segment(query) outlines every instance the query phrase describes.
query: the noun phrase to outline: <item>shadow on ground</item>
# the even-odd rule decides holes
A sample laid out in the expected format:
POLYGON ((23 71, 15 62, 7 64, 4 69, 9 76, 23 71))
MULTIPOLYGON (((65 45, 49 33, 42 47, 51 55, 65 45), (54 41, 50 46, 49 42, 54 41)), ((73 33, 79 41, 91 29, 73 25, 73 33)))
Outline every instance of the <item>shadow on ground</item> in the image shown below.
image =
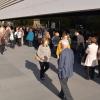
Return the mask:
MULTIPOLYGON (((33 73, 37 80, 40 81, 42 85, 43 84, 47 88, 53 93, 57 96, 59 92, 58 89, 55 87, 55 85, 52 83, 52 79, 50 79, 47 74, 45 75, 46 79, 44 81, 40 80, 40 77, 39 77, 39 68, 37 67, 37 65, 27 60, 25 61, 25 66, 28 69, 34 72, 33 73)), ((55 68, 54 71, 56 71, 55 68)), ((53 66, 53 65, 52 65, 53 66)), ((53 67, 52 67, 53 68, 53 67)))
POLYGON ((50 65, 50 69, 53 71, 57 74, 58 74, 58 71, 55 65, 50 62, 49 65, 50 65))
MULTIPOLYGON (((84 65, 83 67, 80 63, 81 60, 75 55, 75 59, 74 68, 74 72, 79 75, 85 79, 86 79, 87 76, 86 71, 86 69, 84 65)), ((92 81, 94 81, 99 84, 100 84, 100 78, 95 77, 97 76, 96 72, 95 74, 95 76, 94 80, 92 81)))

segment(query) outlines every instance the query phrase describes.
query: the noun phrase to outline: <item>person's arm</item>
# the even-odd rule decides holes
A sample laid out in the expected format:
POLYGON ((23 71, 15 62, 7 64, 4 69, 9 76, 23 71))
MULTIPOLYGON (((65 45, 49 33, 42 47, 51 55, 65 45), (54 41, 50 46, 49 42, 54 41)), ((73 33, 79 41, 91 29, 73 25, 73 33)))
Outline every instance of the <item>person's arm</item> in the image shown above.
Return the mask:
POLYGON ((58 64, 58 75, 60 79, 63 79, 63 71, 62 73, 65 61, 65 54, 63 52, 60 56, 58 64))
POLYGON ((40 45, 37 51, 37 53, 36 53, 40 60, 43 60, 44 58, 43 56, 42 58, 41 47, 40 45))
POLYGON ((74 65, 74 54, 72 50, 72 61, 74 65))
POLYGON ((59 56, 61 52, 61 40, 58 44, 56 52, 57 57, 59 60, 59 56))
POLYGON ((48 52, 49 51, 48 56, 50 59, 51 55, 51 51, 49 46, 48 48, 48 52))
POLYGON ((90 45, 89 45, 86 50, 85 53, 88 54, 89 53, 90 45))

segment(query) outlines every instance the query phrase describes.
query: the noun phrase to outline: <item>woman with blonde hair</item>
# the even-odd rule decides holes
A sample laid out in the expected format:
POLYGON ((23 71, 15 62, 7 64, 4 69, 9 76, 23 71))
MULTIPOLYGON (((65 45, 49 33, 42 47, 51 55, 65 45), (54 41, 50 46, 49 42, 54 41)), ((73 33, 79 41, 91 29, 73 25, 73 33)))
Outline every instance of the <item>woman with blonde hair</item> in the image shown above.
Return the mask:
POLYGON ((62 36, 62 40, 59 41, 57 48, 56 54, 58 59, 59 59, 59 57, 62 51, 62 44, 61 46, 62 42, 64 45, 65 43, 67 47, 70 48, 70 46, 67 36, 68 35, 64 32, 62 36))
POLYGON ((51 39, 50 34, 47 30, 47 33, 46 31, 43 37, 44 39, 45 37, 48 41, 50 45, 50 43, 51 39))

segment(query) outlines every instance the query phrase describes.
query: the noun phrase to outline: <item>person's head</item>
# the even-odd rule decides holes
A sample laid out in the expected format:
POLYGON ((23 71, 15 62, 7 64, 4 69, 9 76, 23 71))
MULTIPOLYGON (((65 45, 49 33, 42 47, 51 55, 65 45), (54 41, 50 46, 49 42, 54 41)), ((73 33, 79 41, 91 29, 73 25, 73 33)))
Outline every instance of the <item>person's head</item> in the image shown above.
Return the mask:
POLYGON ((97 44, 97 38, 95 37, 91 37, 91 43, 93 43, 97 44))
POLYGON ((50 33, 49 32, 45 32, 45 33, 44 37, 48 39, 50 39, 50 33))
POLYGON ((59 33, 57 32, 55 32, 55 36, 59 36, 59 33))
POLYGON ((19 31, 19 27, 16 27, 16 31, 19 31))
POLYGON ((20 30, 23 30, 22 26, 21 28, 20 26, 20 30))
POLYGON ((62 41, 61 44, 62 49, 64 49, 68 48, 68 43, 66 41, 62 41))
POLYGON ((48 43, 49 43, 47 39, 45 38, 43 38, 42 41, 42 45, 46 47, 47 45, 48 47, 48 43))
POLYGON ((92 37, 90 35, 86 41, 86 43, 91 44, 91 39, 92 37))
POLYGON ((67 33, 64 32, 62 35, 62 39, 67 39, 67 33))
POLYGON ((31 32, 34 30, 31 28, 28 30, 31 32))
POLYGON ((77 30, 75 33, 75 36, 78 36, 80 34, 77 30))

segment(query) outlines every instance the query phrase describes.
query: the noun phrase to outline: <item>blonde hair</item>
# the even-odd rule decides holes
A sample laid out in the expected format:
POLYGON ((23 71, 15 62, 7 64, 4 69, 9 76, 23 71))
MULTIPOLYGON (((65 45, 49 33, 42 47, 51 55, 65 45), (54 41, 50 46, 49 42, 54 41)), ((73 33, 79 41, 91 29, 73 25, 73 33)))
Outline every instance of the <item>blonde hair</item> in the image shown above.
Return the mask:
POLYGON ((42 37, 42 42, 41 40, 42 45, 47 41, 49 43, 48 39, 44 37, 43 39, 42 37))

